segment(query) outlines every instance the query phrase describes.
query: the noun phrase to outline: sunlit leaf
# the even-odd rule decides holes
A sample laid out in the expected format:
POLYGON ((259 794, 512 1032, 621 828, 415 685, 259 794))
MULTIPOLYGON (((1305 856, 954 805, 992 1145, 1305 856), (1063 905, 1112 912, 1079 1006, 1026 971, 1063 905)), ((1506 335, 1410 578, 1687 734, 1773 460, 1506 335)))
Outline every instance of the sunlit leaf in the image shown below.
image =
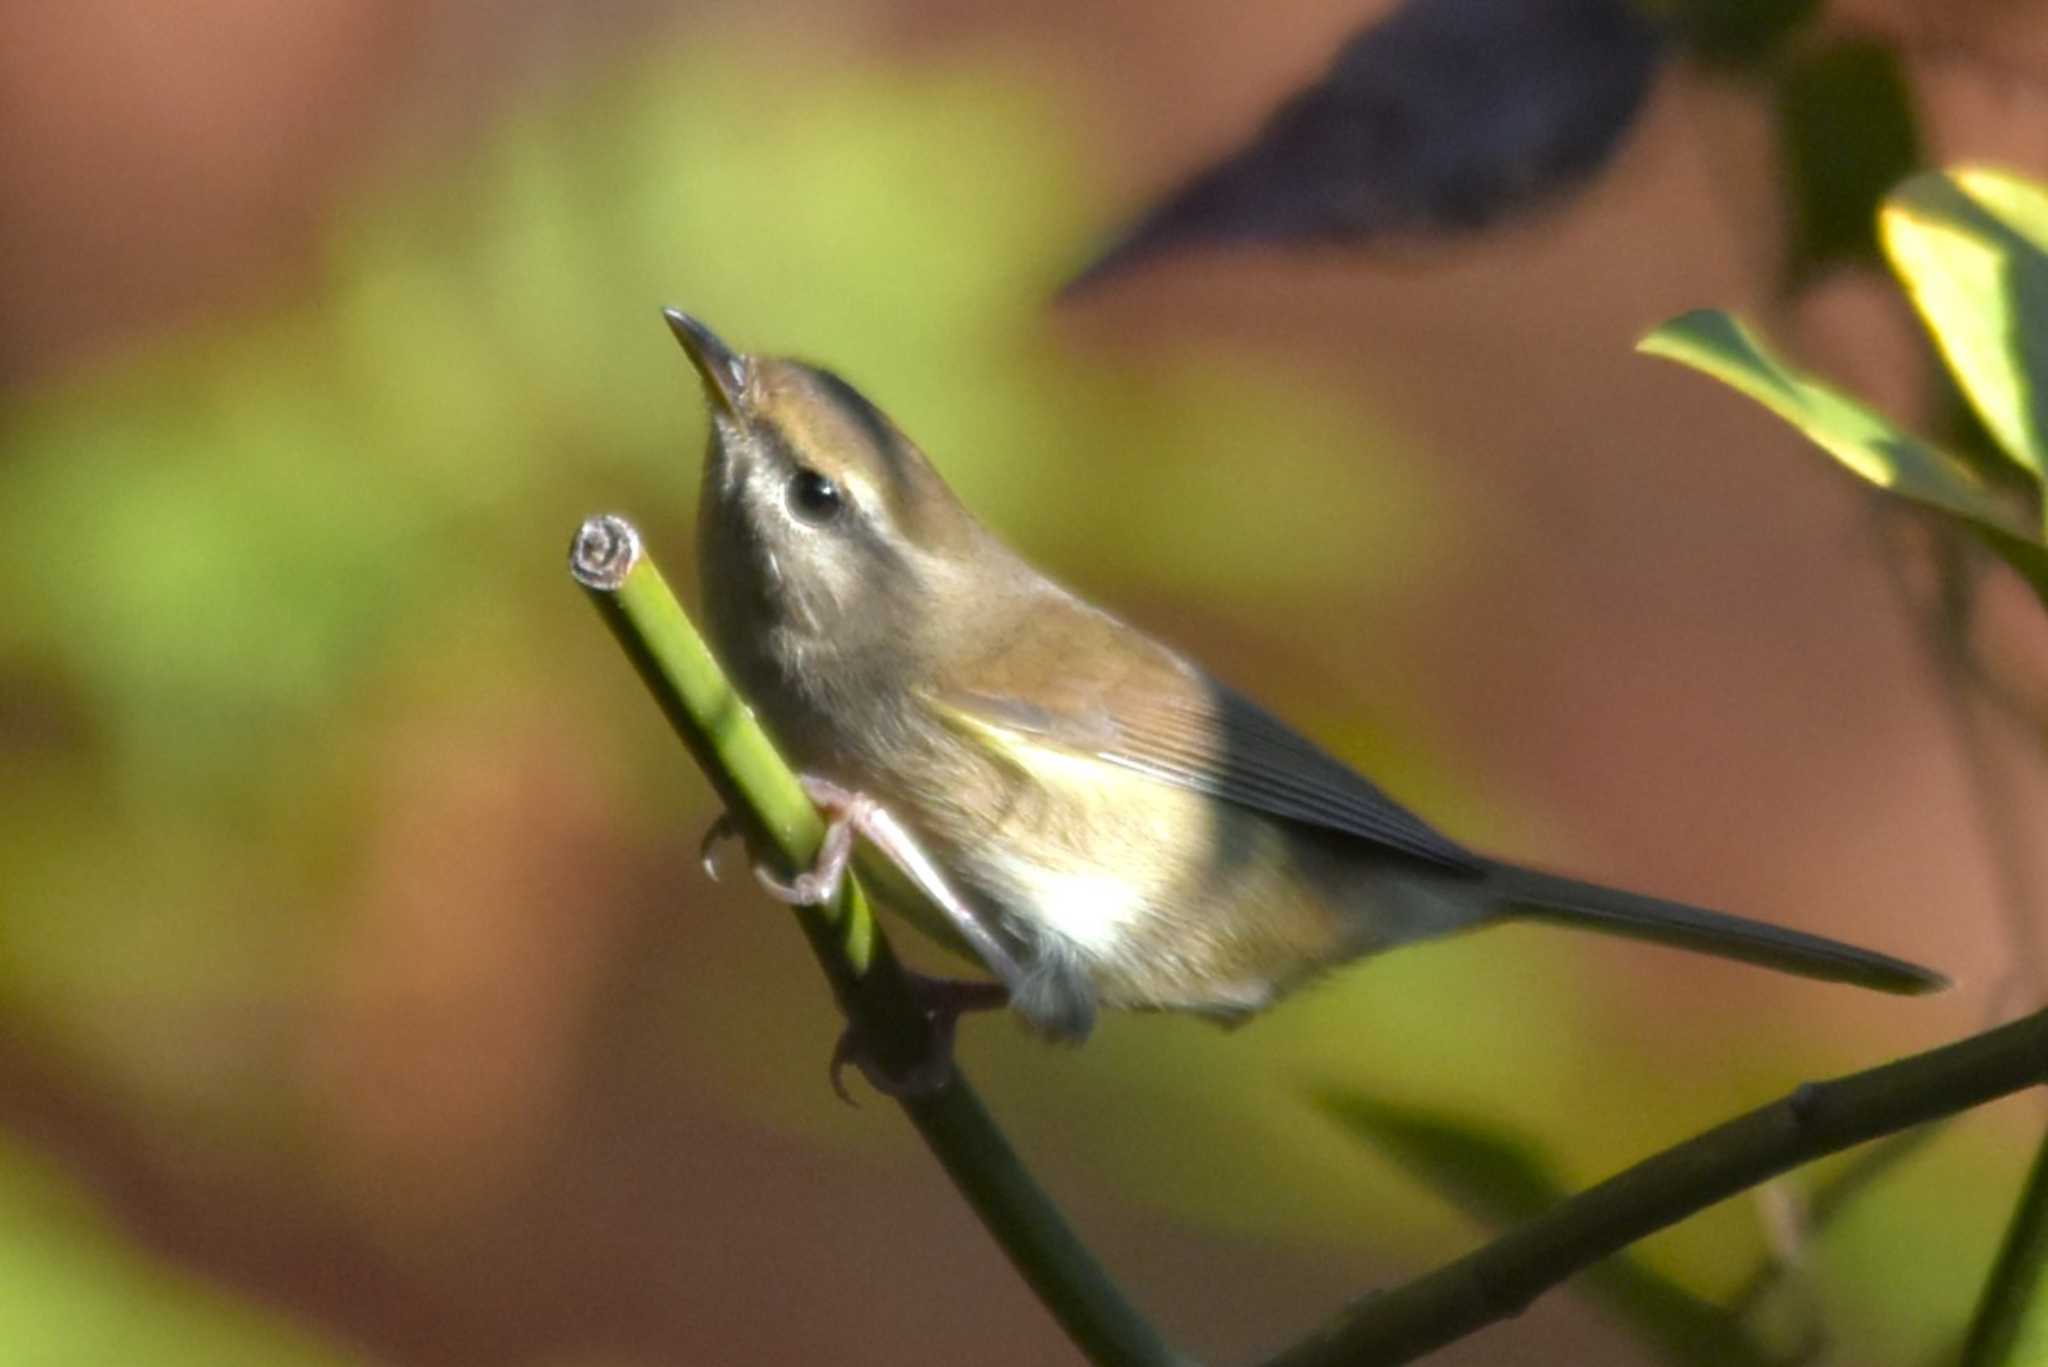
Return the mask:
POLYGON ((2048 188, 1986 168, 1920 175, 1900 186, 1888 199, 1881 214, 1883 242, 1893 264, 1966 394, 2003 450, 2039 478, 2048 475, 2048 188))
POLYGON ((1325 241, 1366 242, 1392 236, 1451 234, 1479 228, 1571 187, 1606 164, 1634 120, 1666 51, 1664 29, 1632 0, 1409 0, 1349 40, 1321 80, 1286 99, 1249 145, 1197 173, 1156 205, 1068 286, 1070 292, 1174 251, 1228 243, 1325 241))
POLYGON ((1697 310, 1663 325, 1639 342, 1639 350, 1689 365, 1723 381, 1779 415, 1859 476, 1898 495, 1962 519, 2031 585, 2043 602, 2048 604, 2048 550, 2035 526, 2035 514, 1993 488, 1974 469, 1953 454, 1902 429, 1863 403, 1785 363, 1739 320, 1718 310, 1697 310))
POLYGON ((2014 536, 2031 537, 2032 518, 1997 495, 1959 459, 1903 429, 1858 400, 1786 363, 1741 321, 1719 310, 1696 310, 1664 324, 1638 343, 1641 351, 1692 366, 1730 385, 1786 420, 1863 479, 1916 501, 2014 536))

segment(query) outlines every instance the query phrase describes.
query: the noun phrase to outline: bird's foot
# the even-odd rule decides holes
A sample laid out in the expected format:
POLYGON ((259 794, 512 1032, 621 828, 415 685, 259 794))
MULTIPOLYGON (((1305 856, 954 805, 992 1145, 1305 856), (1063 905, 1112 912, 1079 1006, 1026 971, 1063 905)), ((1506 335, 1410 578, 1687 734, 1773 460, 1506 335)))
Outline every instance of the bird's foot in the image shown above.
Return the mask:
POLYGON ((856 1066, 876 1092, 898 1099, 928 1095, 945 1087, 954 1078, 953 1049, 958 1019, 968 1012, 1001 1008, 1009 1003, 1009 989, 1000 982, 932 978, 904 969, 905 982, 931 1026, 926 1053, 907 1068, 891 1070, 878 1061, 858 1025, 849 1023, 834 1048, 829 1067, 830 1085, 843 1102, 855 1104, 842 1076, 847 1065, 856 1066))
MULTIPOLYGON (((820 905, 834 899, 850 868, 856 836, 866 839, 893 861, 951 922, 1000 979, 1022 981, 1024 976, 1010 951, 985 925, 890 813, 867 795, 812 775, 802 775, 803 790, 826 817, 826 833, 811 868, 787 880, 757 859, 753 873, 772 898, 795 905, 820 905)), ((967 1012, 999 1008, 1009 1004, 1012 995, 1006 982, 937 979, 904 970, 904 978, 930 1025, 926 1054, 907 1068, 892 1069, 881 1064, 857 1025, 849 1025, 836 1044, 829 1067, 832 1087, 843 1100, 852 1101, 842 1079, 845 1066, 854 1064, 879 1092, 897 1098, 929 1094, 944 1087, 953 1077, 952 1049, 958 1018, 967 1012)), ((716 845, 738 832, 729 814, 720 816, 706 832, 699 853, 708 875, 717 880, 716 845)))
MULTIPOLYGON (((855 836, 867 832, 879 807, 869 797, 826 780, 806 775, 801 780, 807 796, 826 816, 826 833, 811 868, 785 880, 764 862, 757 859, 752 867, 758 881, 774 899, 793 905, 814 906, 831 902, 843 882, 853 854, 855 836)), ((729 813, 722 813, 708 828, 700 844, 700 860, 708 878, 718 881, 717 846, 740 832, 729 813)))

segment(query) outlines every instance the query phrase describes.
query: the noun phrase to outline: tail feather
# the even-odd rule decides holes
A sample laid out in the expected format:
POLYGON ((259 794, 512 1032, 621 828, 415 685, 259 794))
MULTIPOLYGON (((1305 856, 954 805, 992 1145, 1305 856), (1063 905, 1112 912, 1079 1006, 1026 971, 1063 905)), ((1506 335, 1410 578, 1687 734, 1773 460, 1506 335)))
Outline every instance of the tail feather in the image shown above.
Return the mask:
POLYGON ((1948 980, 1936 972, 1890 956, 1810 934, 1676 902, 1636 894, 1508 865, 1495 865, 1487 876, 1501 915, 1555 922, 1696 951, 1812 978, 1845 982, 1890 993, 1921 994, 1947 987, 1948 980))

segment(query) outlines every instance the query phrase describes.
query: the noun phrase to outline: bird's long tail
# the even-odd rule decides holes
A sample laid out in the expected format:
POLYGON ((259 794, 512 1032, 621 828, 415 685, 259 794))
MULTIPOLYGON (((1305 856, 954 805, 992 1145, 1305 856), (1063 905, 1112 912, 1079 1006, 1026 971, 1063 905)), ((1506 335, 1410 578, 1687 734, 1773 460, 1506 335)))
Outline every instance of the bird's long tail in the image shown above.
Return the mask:
POLYGON ((1516 918, 1550 921, 1696 951, 1813 978, 1840 981, 1891 993, 1920 994, 1945 988, 1948 980, 1938 973, 1894 957, 1809 934, 1672 901, 1654 898, 1500 863, 1489 870, 1488 880, 1499 914, 1516 918))

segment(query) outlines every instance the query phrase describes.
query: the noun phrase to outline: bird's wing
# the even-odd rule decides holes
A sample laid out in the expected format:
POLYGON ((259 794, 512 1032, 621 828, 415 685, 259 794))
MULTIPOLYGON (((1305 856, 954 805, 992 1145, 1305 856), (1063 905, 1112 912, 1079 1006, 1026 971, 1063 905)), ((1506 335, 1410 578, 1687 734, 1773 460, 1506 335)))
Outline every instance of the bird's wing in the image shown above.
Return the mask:
POLYGON ((1090 622, 1064 613, 1057 637, 1034 642, 1032 630, 1021 631, 999 651, 931 689, 932 701, 958 723, 998 744, 1010 741, 1062 747, 1275 817, 1360 838, 1422 860, 1459 870, 1478 871, 1484 863, 1390 798, 1373 783, 1255 703, 1125 625, 1083 608, 1090 622))

